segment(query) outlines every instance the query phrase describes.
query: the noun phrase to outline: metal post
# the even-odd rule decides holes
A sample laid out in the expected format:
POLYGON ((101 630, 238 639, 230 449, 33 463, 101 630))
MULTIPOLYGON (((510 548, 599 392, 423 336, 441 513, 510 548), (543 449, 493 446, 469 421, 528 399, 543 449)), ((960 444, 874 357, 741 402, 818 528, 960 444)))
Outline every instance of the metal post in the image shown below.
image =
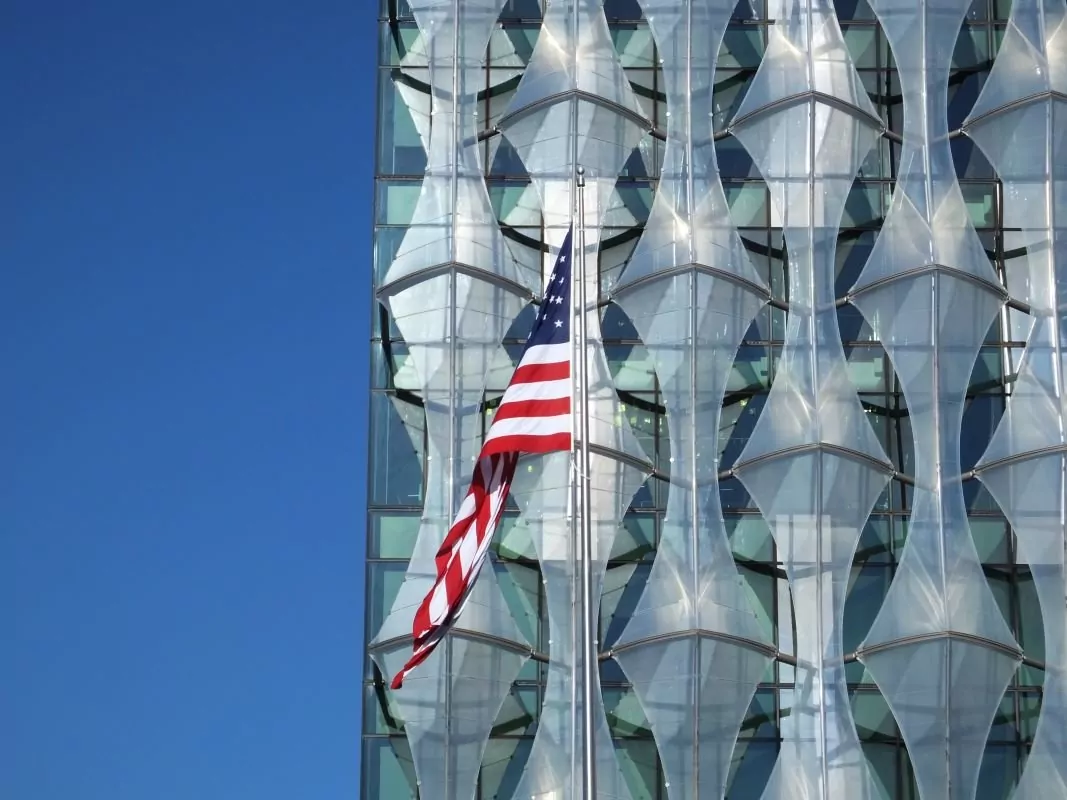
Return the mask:
POLYGON ((580 526, 577 530, 580 545, 582 645, 582 685, 583 793, 585 800, 596 800, 596 775, 594 729, 594 701, 599 679, 597 649, 598 609, 593 606, 593 559, 590 478, 588 400, 587 315, 588 308, 584 224, 584 197, 585 179, 584 168, 578 165, 576 184, 577 189, 578 227, 573 239, 578 256, 577 263, 572 261, 572 268, 577 276, 578 312, 576 339, 577 343, 578 401, 576 412, 578 443, 578 474, 580 526))

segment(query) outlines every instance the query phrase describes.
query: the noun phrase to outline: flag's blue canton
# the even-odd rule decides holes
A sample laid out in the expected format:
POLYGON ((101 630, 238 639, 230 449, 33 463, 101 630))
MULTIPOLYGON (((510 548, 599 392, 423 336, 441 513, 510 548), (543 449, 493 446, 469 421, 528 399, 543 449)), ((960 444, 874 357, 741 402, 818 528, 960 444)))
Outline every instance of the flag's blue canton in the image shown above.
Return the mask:
POLYGON ((544 296, 534 324, 528 339, 527 346, 558 344, 570 341, 570 327, 572 312, 570 299, 571 291, 572 232, 568 230, 553 270, 545 286, 544 296))

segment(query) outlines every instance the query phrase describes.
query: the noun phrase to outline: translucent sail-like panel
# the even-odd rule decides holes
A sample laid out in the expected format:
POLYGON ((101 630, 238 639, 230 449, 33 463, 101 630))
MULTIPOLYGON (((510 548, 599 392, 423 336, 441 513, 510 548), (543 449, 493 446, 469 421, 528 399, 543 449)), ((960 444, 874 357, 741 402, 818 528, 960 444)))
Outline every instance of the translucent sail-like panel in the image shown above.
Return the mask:
POLYGON ((499 282, 508 281, 520 295, 540 288, 538 276, 512 259, 493 212, 484 180, 478 141, 478 93, 485 90, 485 51, 505 0, 412 0, 410 7, 422 33, 422 47, 408 54, 408 60, 426 66, 418 74, 429 76, 429 114, 421 113, 427 97, 414 101, 415 90, 403 85, 402 98, 411 98, 416 126, 423 134, 428 160, 421 190, 409 228, 382 285, 389 296, 430 268, 456 264, 484 273, 499 282))
MULTIPOLYGON (((404 723, 420 785, 432 781, 443 787, 441 798, 472 798, 481 756, 501 703, 529 653, 529 646, 517 627, 490 568, 480 574, 475 589, 455 630, 444 645, 414 673, 395 695, 394 703, 404 723), (467 632, 477 633, 477 638, 464 638, 467 632)), ((408 348, 417 362, 420 349, 445 351, 433 357, 456 366, 450 388, 422 387, 426 426, 426 481, 422 520, 414 553, 391 611, 371 645, 372 656, 387 677, 397 673, 410 653, 410 634, 414 613, 436 575, 433 557, 448 528, 454 511, 466 488, 482 436, 481 398, 484 369, 497 343, 482 339, 489 330, 501 336, 522 302, 503 290, 461 274, 441 275, 427 282, 447 304, 441 322, 459 330, 455 284, 467 283, 472 290, 464 296, 482 298, 482 307, 504 309, 497 317, 485 312, 473 315, 483 320, 479 334, 462 338, 455 335, 422 341, 410 334, 408 348)), ((396 319, 402 333, 418 329, 404 318, 396 319)))
POLYGON ((1067 283, 1064 278, 1067 262, 1067 137, 1063 127, 1067 122, 1067 6, 1061 1, 1017 0, 992 73, 965 127, 995 167, 1004 184, 1004 250, 1024 255, 1008 263, 1010 289, 1029 304, 1034 318, 1008 407, 976 471, 1004 512, 1017 536, 1019 561, 1029 565, 1043 618, 1046 671, 1041 708, 1032 748, 1014 797, 1018 800, 1036 800, 1067 795, 1067 629, 1064 516, 1067 511, 1067 400, 1064 389, 1067 283))
POLYGON ((948 135, 947 111, 949 68, 955 40, 969 4, 968 0, 929 0, 921 5, 901 0, 872 0, 872 7, 882 24, 898 65, 904 106, 904 126, 898 180, 887 219, 851 297, 885 347, 898 376, 907 405, 914 439, 915 478, 906 546, 891 588, 860 650, 860 657, 886 698, 907 744, 922 797, 972 799, 982 755, 994 713, 1019 660, 1018 648, 986 582, 970 531, 960 477, 960 434, 967 386, 978 350, 1005 296, 972 226, 956 179, 948 135))
POLYGON ((691 269, 681 274, 647 281, 617 298, 641 335, 656 368, 668 415, 672 458, 670 487, 659 547, 649 580, 633 615, 614 647, 615 657, 632 682, 656 738, 667 779, 669 798, 719 798, 723 793, 741 720, 773 651, 748 603, 727 542, 718 491, 718 435, 723 395, 737 347, 763 301, 747 287, 691 269))
POLYGON ((540 196, 546 229, 558 229, 558 243, 572 220, 576 203, 573 191, 575 170, 579 165, 587 171, 587 227, 590 245, 621 168, 650 123, 644 119, 618 59, 609 34, 601 3, 596 0, 561 0, 548 5, 532 58, 499 126, 522 160, 540 196))
MULTIPOLYGON (((412 617, 435 577, 434 555, 467 488, 483 432, 482 404, 486 375, 499 351, 500 341, 540 280, 534 271, 520 269, 503 243, 483 180, 475 138, 477 92, 484 86, 483 56, 504 0, 412 0, 410 5, 421 32, 422 48, 410 56, 428 67, 430 111, 419 128, 427 145, 427 168, 411 224, 378 292, 404 339, 425 413, 426 476, 422 519, 414 552, 392 609, 371 644, 372 657, 387 676, 395 675, 410 653, 412 617)), ((394 705, 403 722, 420 787, 443 800, 468 800, 476 795, 479 768, 492 725, 514 680, 530 652, 499 589, 492 568, 482 572, 456 629, 394 696, 394 705)), ((400 97, 415 99, 410 90, 400 97)))
MULTIPOLYGON (((626 509, 648 471, 635 465, 648 463, 621 410, 601 343, 596 305, 599 283, 597 259, 601 225, 620 170, 649 124, 643 118, 612 45, 601 3, 596 0, 564 0, 547 5, 532 57, 499 128, 520 157, 540 200, 545 239, 552 260, 572 224, 585 268, 582 277, 589 289, 586 314, 589 393, 584 409, 590 420, 590 445, 597 448, 591 463, 593 552, 596 587, 593 600, 599 605, 606 559, 626 509), (577 193, 577 167, 583 167, 585 185, 580 200, 577 193), (579 200, 585 213, 577 219, 579 200)), ((576 644, 575 543, 573 526, 566 513, 571 478, 566 457, 552 456, 532 461, 513 489, 541 561, 551 636, 547 682, 538 730, 516 796, 557 800, 577 800, 582 744, 574 725, 581 704, 577 684, 580 651, 576 644)), ((630 794, 617 764, 598 690, 596 711, 597 790, 600 797, 629 800, 630 794)))
POLYGON ((630 679, 655 736, 666 777, 667 795, 674 800, 723 797, 740 722, 773 652, 748 604, 726 538, 718 491, 719 420, 727 379, 741 339, 767 296, 732 224, 716 165, 711 126, 714 61, 734 4, 717 0, 695 0, 691 3, 645 0, 641 3, 660 51, 668 110, 667 145, 659 187, 648 223, 613 296, 628 314, 646 347, 658 377, 669 421, 671 480, 661 538, 653 569, 635 612, 613 648, 616 659, 630 679))
POLYGON ((766 297, 766 291, 752 266, 731 218, 716 162, 712 125, 715 61, 735 3, 724 0, 640 0, 659 51, 663 90, 668 102, 667 137, 657 194, 642 236, 619 285, 629 284, 662 271, 692 264, 709 273, 719 271, 752 284, 751 290, 766 297))
MULTIPOLYGON (((542 800, 581 800, 581 731, 576 727, 582 715, 582 699, 577 680, 582 666, 581 639, 575 614, 580 570, 569 505, 571 469, 568 454, 555 454, 522 462, 513 492, 518 500, 524 522, 531 535, 542 570, 549 627, 549 658, 541 715, 530 756, 514 796, 542 800)), ((610 456, 591 455, 594 599, 601 598, 607 558, 629 502, 647 476, 641 470, 610 456)), ((595 732, 597 795, 605 800, 630 800, 631 796, 617 762, 598 685, 596 689, 595 732)))
POLYGON ((890 468, 849 379, 837 321, 834 291, 836 241, 844 204, 856 172, 879 135, 879 123, 852 64, 831 4, 820 0, 780 0, 767 13, 778 22, 769 31, 767 51, 732 128, 764 176, 783 229, 789 264, 789 309, 783 354, 765 407, 734 469, 769 525, 787 572, 796 618, 797 699, 782 727, 783 745, 763 797, 770 799, 877 797, 851 716, 845 680, 841 639, 844 598, 853 554, 867 517, 888 480, 890 468))

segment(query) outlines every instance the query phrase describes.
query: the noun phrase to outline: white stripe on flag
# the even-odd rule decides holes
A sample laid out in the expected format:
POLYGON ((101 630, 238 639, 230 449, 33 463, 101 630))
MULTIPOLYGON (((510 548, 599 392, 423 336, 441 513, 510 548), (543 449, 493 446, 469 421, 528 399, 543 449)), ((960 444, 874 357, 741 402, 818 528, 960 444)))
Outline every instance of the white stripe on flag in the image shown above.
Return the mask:
POLYGON ((487 442, 501 437, 517 435, 526 435, 547 436, 560 433, 571 433, 571 413, 561 414, 562 415, 543 417, 519 417, 494 421, 485 440, 487 442))
POLYGON ((539 345, 530 346, 522 356, 519 366, 565 362, 570 361, 572 345, 569 341, 557 344, 539 345))
POLYGON ((571 397, 573 385, 569 378, 564 380, 544 381, 529 383, 512 384, 506 390, 501 401, 501 405, 508 403, 533 400, 565 399, 571 397))

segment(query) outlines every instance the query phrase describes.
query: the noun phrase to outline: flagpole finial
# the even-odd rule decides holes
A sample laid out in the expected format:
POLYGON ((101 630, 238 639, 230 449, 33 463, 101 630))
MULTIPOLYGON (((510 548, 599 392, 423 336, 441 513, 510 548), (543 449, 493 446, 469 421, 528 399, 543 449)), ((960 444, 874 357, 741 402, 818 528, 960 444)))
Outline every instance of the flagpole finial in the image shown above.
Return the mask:
POLYGON ((577 184, 580 188, 584 187, 585 183, 585 170, 583 166, 579 165, 576 169, 577 177, 577 184))

